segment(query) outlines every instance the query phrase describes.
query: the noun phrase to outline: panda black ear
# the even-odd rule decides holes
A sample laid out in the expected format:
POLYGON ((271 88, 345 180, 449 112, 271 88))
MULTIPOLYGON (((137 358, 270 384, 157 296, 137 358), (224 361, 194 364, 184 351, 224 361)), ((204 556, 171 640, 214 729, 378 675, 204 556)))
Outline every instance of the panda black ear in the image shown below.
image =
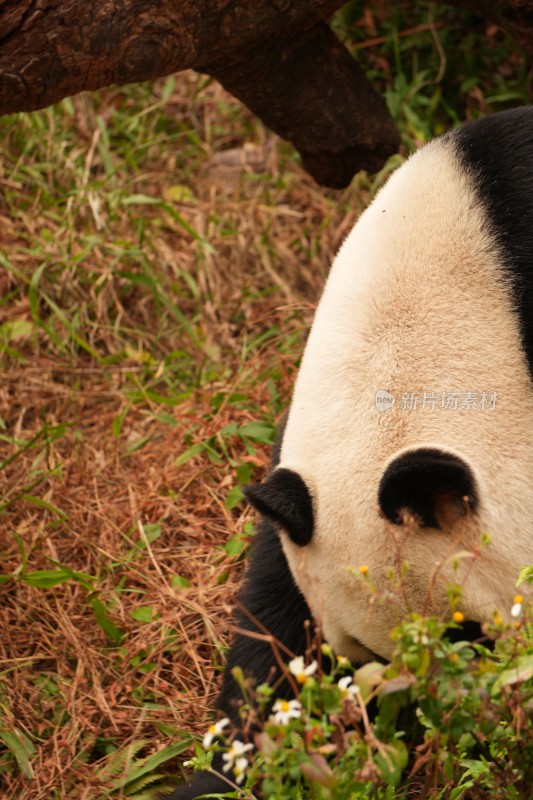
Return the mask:
POLYGON ((278 523, 287 533, 292 541, 299 546, 308 545, 313 535, 314 520, 312 499, 307 486, 299 474, 288 469, 280 468, 273 471, 263 484, 253 484, 245 488, 244 493, 249 502, 262 514, 278 523))

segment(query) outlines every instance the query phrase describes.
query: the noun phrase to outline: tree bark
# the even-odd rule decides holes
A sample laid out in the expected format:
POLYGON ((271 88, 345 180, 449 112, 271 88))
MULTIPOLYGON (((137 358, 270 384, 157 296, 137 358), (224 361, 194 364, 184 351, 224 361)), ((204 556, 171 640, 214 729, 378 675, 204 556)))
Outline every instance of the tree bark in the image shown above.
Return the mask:
POLYGON ((320 183, 340 187, 348 184, 357 169, 377 170, 399 145, 399 136, 383 102, 353 58, 322 21, 340 6, 344 0, 154 0, 102 0, 96 3, 79 0, 0 0, 0 114, 41 108, 79 91, 151 79, 190 67, 212 74, 274 130, 300 150, 306 167, 320 183))
POLYGON ((214 64, 205 69, 241 100, 270 128, 293 144, 301 154, 304 165, 318 182, 335 187, 345 187, 359 169, 378 171, 389 156, 398 150, 400 137, 381 97, 371 85, 361 68, 324 22, 311 29, 285 40, 278 37, 242 53, 238 61, 230 65, 214 64))
POLYGON ((93 90, 107 85, 141 81, 204 64, 236 60, 240 50, 279 36, 282 31, 297 31, 311 28, 341 5, 343 0, 216 0, 103 0, 95 3, 83 0, 0 0, 0 112, 6 113, 43 107, 82 90, 93 90))

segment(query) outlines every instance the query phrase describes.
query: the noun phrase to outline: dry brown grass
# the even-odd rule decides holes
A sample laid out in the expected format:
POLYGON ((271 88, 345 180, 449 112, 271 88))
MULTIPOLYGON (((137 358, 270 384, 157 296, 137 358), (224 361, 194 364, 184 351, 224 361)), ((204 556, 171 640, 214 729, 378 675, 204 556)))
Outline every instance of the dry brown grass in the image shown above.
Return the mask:
POLYGON ((203 77, 179 75, 164 101, 165 81, 150 89, 104 92, 97 100, 82 96, 52 111, 3 121, 0 213, 2 373, 0 388, 0 461, 8 460, 1 471, 0 572, 9 577, 0 587, 0 730, 19 731, 32 745, 25 773, 0 743, 0 790, 5 798, 33 799, 107 797, 111 780, 102 758, 134 741, 146 740, 145 755, 180 739, 180 731, 201 732, 212 704, 230 630, 231 609, 243 562, 223 549, 230 537, 240 537, 251 512, 243 503, 228 509, 227 493, 236 483, 236 465, 251 464, 254 478, 260 478, 268 460, 269 447, 219 432, 228 424, 274 419, 288 401, 297 359, 330 258, 362 207, 352 199, 368 191, 363 183, 342 194, 319 190, 300 169, 293 156, 216 85, 199 88, 203 77), (31 574, 59 566, 90 576, 43 588, 31 574), (204 451, 177 467, 176 458, 193 443, 220 443, 217 464, 204 451), (167 203, 123 202, 141 194, 167 203), (104 623, 95 616, 94 597, 106 613, 104 623), (197 233, 193 237, 169 207, 197 233), (146 112, 145 103, 160 101, 159 107, 146 112))

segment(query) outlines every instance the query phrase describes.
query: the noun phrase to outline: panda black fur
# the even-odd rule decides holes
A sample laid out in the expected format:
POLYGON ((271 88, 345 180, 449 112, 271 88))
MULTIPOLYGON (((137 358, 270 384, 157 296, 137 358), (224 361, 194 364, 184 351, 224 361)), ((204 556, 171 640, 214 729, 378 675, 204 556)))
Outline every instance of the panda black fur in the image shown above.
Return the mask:
MULTIPOLYGON (((385 588, 398 543, 405 536, 403 555, 410 563, 407 591, 414 608, 426 607, 431 573, 442 575, 433 590, 431 611, 445 608, 444 578, 453 576, 446 560, 458 549, 477 550, 481 533, 488 531, 493 544, 465 563, 462 609, 468 621, 481 622, 510 607, 518 570, 533 561, 533 107, 522 107, 467 124, 421 149, 394 173, 352 230, 333 264, 307 344, 289 412, 269 476, 263 485, 250 487, 247 497, 263 516, 249 564, 236 621, 238 628, 257 631, 255 620, 290 651, 302 655, 306 645, 305 620, 315 617, 335 650, 360 663, 377 656, 387 660, 393 647, 387 635, 396 621, 385 607, 369 606, 348 570, 365 563, 377 587, 385 588), (459 409, 432 406, 404 409, 398 399, 404 393, 444 397, 454 393, 490 394, 492 406, 459 409), (381 390, 397 400, 386 411, 379 411, 374 400, 381 390), (407 514, 414 515, 419 527, 401 526, 407 514)), ((230 651, 217 708, 238 727, 236 705, 241 694, 229 671, 238 664, 259 683, 279 669, 270 644, 238 634, 230 651)), ((225 783, 204 772, 172 794, 172 800, 187 800, 205 792, 225 791, 225 783)))

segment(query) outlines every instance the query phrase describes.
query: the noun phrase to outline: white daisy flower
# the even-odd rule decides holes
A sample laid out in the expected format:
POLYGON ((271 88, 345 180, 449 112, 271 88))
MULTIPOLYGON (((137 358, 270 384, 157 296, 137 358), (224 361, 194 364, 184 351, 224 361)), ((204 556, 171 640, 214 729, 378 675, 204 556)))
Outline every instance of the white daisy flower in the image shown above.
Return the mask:
POLYGON ((219 721, 209 725, 207 732, 203 738, 202 743, 204 748, 208 748, 212 743, 214 738, 222 734, 224 728, 231 722, 228 718, 224 718, 219 721))
POLYGON ((520 616, 522 612, 522 603, 523 599, 522 595, 516 595, 514 598, 514 603, 512 607, 510 612, 512 617, 516 618, 520 616))
POLYGON ((237 784, 241 784, 244 780, 246 775, 246 770, 248 767, 248 760, 243 756, 236 758, 233 770, 234 774, 237 784))
POLYGON ((302 704, 297 700, 292 700, 288 701, 284 700, 277 700, 272 708, 274 713, 270 718, 274 723, 282 725, 287 725, 290 720, 300 718, 302 711, 302 704))
POLYGON ((339 680, 337 685, 341 692, 344 698, 349 696, 354 697, 361 691, 358 685, 353 683, 353 679, 352 676, 345 676, 339 680))
POLYGON ((300 656, 291 660, 288 665, 290 673, 295 676, 298 683, 303 684, 307 678, 314 674, 318 667, 317 661, 315 660, 305 668, 304 658, 300 656))
MULTIPOLYGON (((252 744, 245 744, 239 740, 235 739, 226 753, 223 753, 223 759, 226 763, 222 767, 223 771, 228 772, 231 768, 235 771, 239 759, 243 759, 247 766, 247 760, 243 755, 254 747, 252 744)), ((241 768, 242 766, 242 760, 241 762, 241 768)))

